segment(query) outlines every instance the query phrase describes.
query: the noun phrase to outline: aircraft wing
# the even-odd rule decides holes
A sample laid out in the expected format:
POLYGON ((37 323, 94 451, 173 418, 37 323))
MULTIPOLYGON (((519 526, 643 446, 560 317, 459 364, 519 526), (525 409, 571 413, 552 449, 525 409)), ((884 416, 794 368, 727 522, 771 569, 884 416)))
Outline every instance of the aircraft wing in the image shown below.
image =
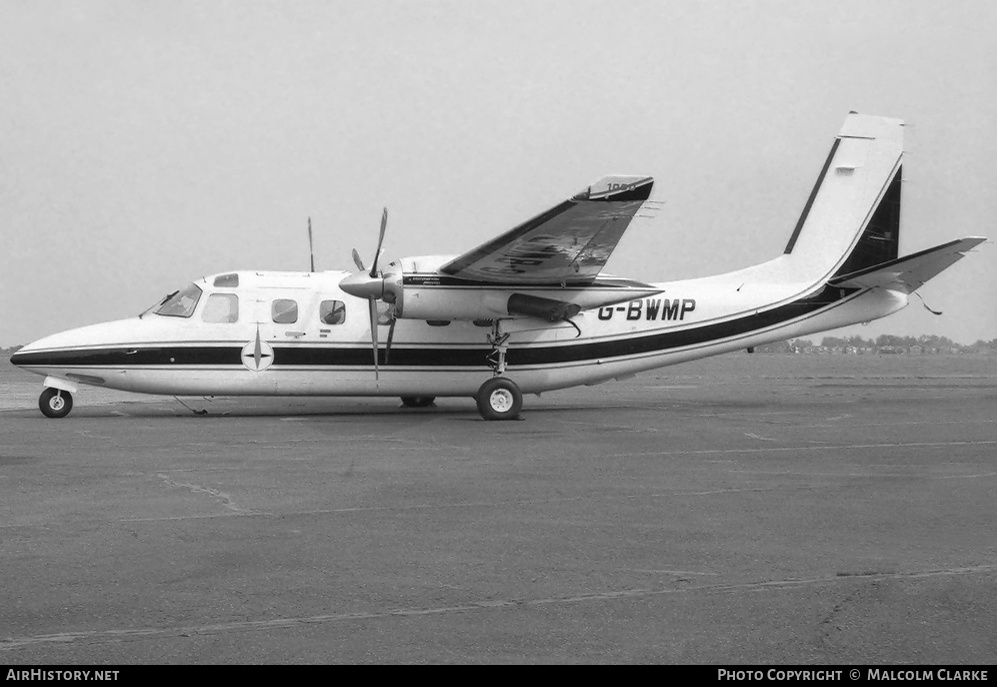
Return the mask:
POLYGON ((609 258, 630 222, 649 196, 653 185, 653 178, 645 176, 607 176, 572 198, 443 265, 439 271, 457 278, 500 285, 522 286, 556 284, 584 285, 593 282, 609 258))
POLYGON ((913 292, 929 280, 962 258, 966 252, 987 239, 979 237, 969 237, 956 240, 897 259, 848 274, 831 280, 830 285, 851 288, 862 288, 881 287, 909 294, 913 292))

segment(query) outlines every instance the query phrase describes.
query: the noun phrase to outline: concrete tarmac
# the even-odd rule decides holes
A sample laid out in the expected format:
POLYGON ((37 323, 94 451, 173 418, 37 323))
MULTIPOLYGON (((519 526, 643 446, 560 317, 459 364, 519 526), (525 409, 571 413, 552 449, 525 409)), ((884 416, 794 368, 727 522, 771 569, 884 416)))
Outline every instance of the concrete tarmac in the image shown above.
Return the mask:
MULTIPOLYGON (((997 370, 992 358, 943 362, 837 356, 750 356, 742 354, 667 369, 627 381, 527 398, 520 422, 491 423, 480 420, 470 399, 441 399, 435 408, 409 411, 392 399, 183 399, 199 416, 170 399, 89 401, 82 390, 68 419, 48 420, 32 404, 0 411, 0 662, 12 668, 32 664, 454 663, 993 664, 997 658, 997 370)), ((6 368, 7 388, 41 381, 6 368)))

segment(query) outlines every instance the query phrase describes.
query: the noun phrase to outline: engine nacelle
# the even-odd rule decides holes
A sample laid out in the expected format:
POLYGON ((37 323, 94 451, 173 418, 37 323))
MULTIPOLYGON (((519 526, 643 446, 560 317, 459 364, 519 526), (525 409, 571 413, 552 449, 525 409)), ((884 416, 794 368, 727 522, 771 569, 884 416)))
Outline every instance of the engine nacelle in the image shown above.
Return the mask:
POLYGON ((488 320, 513 317, 529 317, 554 322, 567 320, 584 310, 635 300, 660 293, 661 289, 653 285, 601 275, 587 283, 570 285, 497 284, 458 278, 439 272, 436 268, 447 259, 441 256, 431 256, 427 258, 407 258, 389 264, 383 273, 372 275, 361 272, 352 274, 342 280, 339 285, 344 291, 360 298, 380 299, 394 306, 394 316, 404 319, 439 320, 488 320))
POLYGON ((443 258, 406 258, 387 267, 383 277, 383 300, 394 305, 395 316, 404 319, 441 320, 483 320, 514 317, 531 317, 553 322, 569 319, 581 311, 633 300, 660 293, 660 289, 650 285, 610 278, 598 279, 592 284, 584 286, 546 287, 529 286, 505 287, 458 279, 435 271, 436 263, 442 264, 443 258))
POLYGON ((407 319, 440 320, 483 320, 513 317, 533 317, 553 322, 569 319, 583 309, 578 304, 534 295, 495 289, 469 291, 455 288, 430 288, 404 287, 393 292, 396 317, 407 319))

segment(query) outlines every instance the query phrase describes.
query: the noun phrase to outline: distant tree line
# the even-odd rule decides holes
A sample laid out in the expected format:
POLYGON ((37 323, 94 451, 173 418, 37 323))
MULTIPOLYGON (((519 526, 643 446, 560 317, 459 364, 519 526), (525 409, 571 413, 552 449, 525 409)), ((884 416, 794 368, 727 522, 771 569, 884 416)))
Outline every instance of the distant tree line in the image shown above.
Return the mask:
POLYGON ((848 354, 852 355, 881 354, 930 355, 945 354, 965 354, 986 355, 997 354, 997 338, 988 341, 980 340, 968 345, 959 344, 944 336, 930 335, 922 335, 918 337, 884 334, 874 339, 864 339, 858 335, 845 338, 827 336, 822 338, 819 345, 808 339, 792 339, 756 347, 756 351, 770 353, 807 354, 848 354))

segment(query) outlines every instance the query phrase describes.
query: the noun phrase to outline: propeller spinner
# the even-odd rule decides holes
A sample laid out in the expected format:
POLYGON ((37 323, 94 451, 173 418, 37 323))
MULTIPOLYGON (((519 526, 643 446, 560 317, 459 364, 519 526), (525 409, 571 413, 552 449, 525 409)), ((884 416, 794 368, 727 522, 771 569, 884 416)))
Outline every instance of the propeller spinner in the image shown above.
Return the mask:
POLYGON ((357 297, 368 298, 371 335, 375 373, 375 380, 379 380, 378 341, 378 315, 376 301, 384 297, 384 281, 377 269, 379 259, 382 252, 382 246, 385 234, 388 214, 386 206, 382 214, 379 237, 377 247, 369 273, 367 273, 359 254, 355 248, 352 253, 353 259, 360 271, 350 275, 342 280, 339 285, 344 292, 357 297))
POLYGON ((378 243, 371 268, 368 274, 356 249, 353 249, 353 260, 361 272, 352 274, 341 281, 339 285, 342 290, 357 297, 372 299, 379 299, 383 297, 383 280, 377 270, 379 258, 382 252, 382 246, 385 234, 388 213, 385 207, 382 216, 378 243))

